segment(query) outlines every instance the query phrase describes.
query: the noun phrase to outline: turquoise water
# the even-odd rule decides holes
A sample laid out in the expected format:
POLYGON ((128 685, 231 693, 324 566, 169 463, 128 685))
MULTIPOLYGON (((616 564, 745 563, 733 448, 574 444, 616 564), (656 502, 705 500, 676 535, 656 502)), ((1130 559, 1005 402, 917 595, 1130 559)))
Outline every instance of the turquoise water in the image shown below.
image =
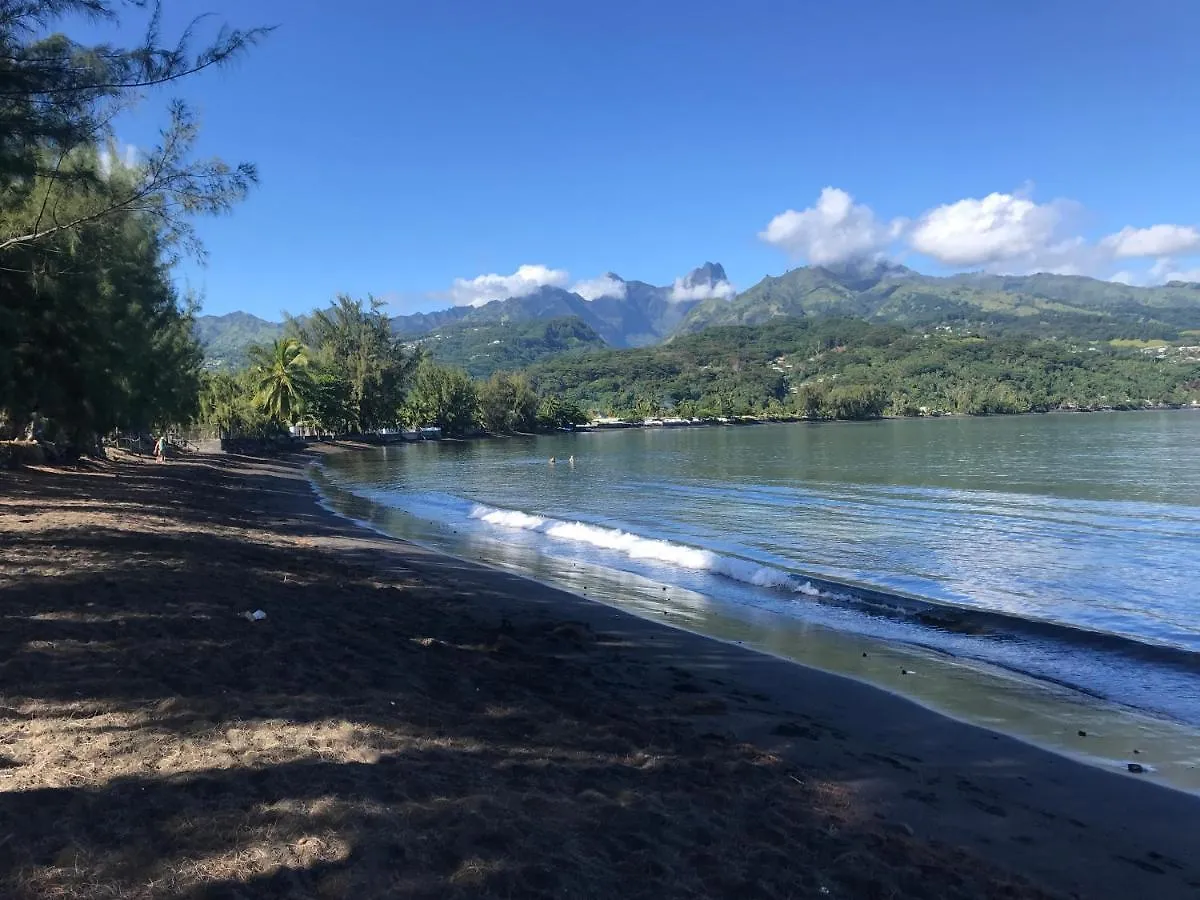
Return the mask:
POLYGON ((772 651, 800 657, 808 650, 792 644, 817 631, 932 651, 947 659, 972 661, 1173 722, 1200 727, 1200 447, 1200 413, 1137 413, 641 430, 399 446, 330 459, 321 486, 335 506, 402 537, 537 577, 610 602, 632 602, 690 627, 726 636, 747 622, 782 645, 772 651))

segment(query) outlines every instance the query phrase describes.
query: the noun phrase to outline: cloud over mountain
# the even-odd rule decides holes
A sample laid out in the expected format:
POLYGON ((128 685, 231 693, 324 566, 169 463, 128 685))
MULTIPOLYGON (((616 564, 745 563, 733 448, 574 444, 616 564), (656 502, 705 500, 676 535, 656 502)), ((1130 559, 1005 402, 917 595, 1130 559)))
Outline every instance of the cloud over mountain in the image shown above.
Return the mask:
POLYGON ((952 269, 978 269, 997 274, 1029 274, 1038 272, 1087 275, 1133 283, 1157 283, 1197 271, 1181 266, 1178 258, 1200 254, 1200 229, 1192 225, 1156 224, 1140 228, 1129 226, 1097 240, 1078 233, 1074 227, 1080 205, 1070 200, 1035 201, 1028 190, 964 198, 932 207, 910 220, 902 217, 883 222, 867 204, 857 202, 844 189, 825 187, 814 205, 799 212, 789 209, 773 218, 759 235, 761 240, 813 265, 827 266, 913 251, 952 269), (1154 259, 1155 263, 1138 271, 1116 266, 1117 260, 1154 259))
POLYGON ((527 296, 546 286, 562 287, 569 281, 569 274, 566 270, 554 269, 538 264, 520 265, 515 272, 508 275, 486 274, 470 279, 456 278, 449 292, 452 302, 457 306, 481 306, 493 300, 527 296))
POLYGON ((1195 227, 1163 224, 1139 229, 1127 226, 1120 231, 1103 239, 1101 243, 1115 258, 1164 257, 1200 252, 1200 232, 1195 227))
POLYGON ((929 210, 916 222, 909 235, 909 244, 913 249, 946 265, 958 267, 977 267, 1034 260, 1058 243, 1057 234, 1064 216, 1056 203, 1038 204, 1026 197, 1012 194, 993 193, 979 199, 967 198, 929 210))
POLYGON ((627 291, 627 286, 624 281, 609 272, 596 278, 580 281, 574 284, 570 290, 586 300, 591 301, 604 297, 625 298, 627 291))
POLYGON ((853 197, 845 191, 834 187, 825 187, 814 205, 801 211, 790 209, 774 217, 759 235, 762 240, 796 257, 800 257, 815 265, 831 265, 872 256, 884 250, 894 237, 901 224, 890 225, 879 222, 870 207, 855 203, 853 197))
POLYGON ((669 293, 669 299, 675 303, 713 299, 729 300, 737 294, 736 289, 728 279, 721 264, 708 262, 682 277, 676 278, 669 293))

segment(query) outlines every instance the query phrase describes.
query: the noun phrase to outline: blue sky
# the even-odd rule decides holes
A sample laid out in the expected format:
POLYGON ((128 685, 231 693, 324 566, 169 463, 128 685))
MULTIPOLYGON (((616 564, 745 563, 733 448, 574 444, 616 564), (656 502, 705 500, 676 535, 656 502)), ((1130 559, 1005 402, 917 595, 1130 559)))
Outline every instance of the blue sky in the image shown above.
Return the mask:
MULTIPOLYGON (((930 273, 964 269, 1077 272, 1140 282, 1200 276, 1199 192, 1200 109, 1200 4, 1177 0, 845 0, 841 2, 656 0, 580 3, 545 0, 317 3, 276 0, 168 0, 168 34, 194 9, 236 25, 278 24, 278 31, 242 62, 150 99, 120 126, 120 140, 149 147, 166 96, 182 96, 201 110, 204 152, 258 163, 263 183, 231 217, 199 222, 209 263, 181 265, 179 280, 204 292, 204 312, 245 310, 269 317, 322 305, 338 292, 385 295, 398 313, 435 308, 541 283, 576 284, 607 272, 666 285, 705 260, 721 261, 738 289, 803 262, 838 262, 881 254, 930 273)), ((117 38, 109 31, 71 29, 72 35, 117 38)))

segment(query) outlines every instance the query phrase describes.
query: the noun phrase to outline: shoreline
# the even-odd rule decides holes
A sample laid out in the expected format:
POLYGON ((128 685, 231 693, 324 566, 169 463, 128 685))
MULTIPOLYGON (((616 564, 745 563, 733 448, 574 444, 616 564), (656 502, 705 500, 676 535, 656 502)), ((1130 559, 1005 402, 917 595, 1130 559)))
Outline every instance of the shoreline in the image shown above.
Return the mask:
MULTIPOLYGON (((484 559, 472 559, 391 534, 383 528, 334 509, 317 484, 306 475, 319 507, 339 520, 378 537, 505 578, 527 582, 541 589, 564 595, 577 603, 600 606, 621 616, 630 616, 652 628, 664 628, 704 642, 714 642, 735 653, 764 657, 779 664, 853 684, 866 691, 881 693, 905 705, 911 704, 926 713, 955 726, 978 731, 1052 757, 1072 766, 1080 766, 1103 776, 1132 781, 1169 792, 1200 804, 1200 781, 1189 787, 1152 778, 1154 770, 1137 749, 1127 760, 1097 755, 1086 748, 1069 748, 1063 743, 1051 743, 1017 733, 1004 723, 987 724, 950 711, 904 689, 899 682, 894 687, 842 670, 824 667, 745 641, 727 638, 686 626, 676 618, 667 620, 549 582, 522 571, 503 568, 484 559), (1141 759, 1146 766, 1145 774, 1126 773, 1126 764, 1141 759)), ((887 639, 849 632, 834 632, 850 642, 893 651, 898 661, 935 657, 952 666, 965 665, 987 680, 1000 676, 1033 682, 1041 688, 1059 689, 1102 703, 1100 714, 1086 717, 1080 724, 1103 720, 1108 713, 1136 717, 1182 729, 1188 728, 1153 711, 1122 705, 1106 698, 1087 694, 1078 687, 985 660, 963 657, 935 647, 918 644, 899 644, 887 639)), ((1194 664, 1194 654, 1174 646, 1140 641, 1134 638, 1036 619, 1022 619, 1005 613, 977 610, 896 594, 895 599, 909 601, 931 611, 960 612, 965 621, 996 619, 1022 623, 1031 634, 1041 635, 1044 630, 1063 631, 1102 647, 1137 645, 1150 654, 1161 653, 1176 667, 1182 657, 1194 664)), ((878 590, 814 578, 813 583, 893 597, 878 590)), ((335 450, 352 453, 380 449, 371 444, 335 450)), ((377 507, 376 502, 359 497, 364 502, 377 507)), ((1052 412, 1089 412, 1075 409, 1052 412)), ((321 465, 319 459, 308 465, 321 465)), ((1094 739, 1096 730, 1087 732, 1094 739)))
MULTIPOLYGON (((677 599, 690 591, 677 585, 670 587, 677 605, 659 603, 659 582, 637 593, 650 596, 646 604, 604 590, 593 580, 586 589, 480 556, 476 557, 390 530, 384 520, 372 521, 338 507, 338 495, 383 516, 408 514, 328 483, 323 487, 308 475, 318 505, 359 529, 493 572, 509 574, 651 622, 854 681, 884 692, 965 725, 981 728, 1102 771, 1125 773, 1130 762, 1146 769, 1135 777, 1200 798, 1200 778, 1191 749, 1200 738, 1200 728, 1156 710, 1142 708, 1008 662, 979 657, 924 643, 823 625, 755 610, 756 617, 771 616, 770 625, 749 625, 750 620, 707 616, 691 626, 677 599), (795 645, 779 640, 778 631, 801 631, 795 645), (952 679, 960 689, 952 692, 930 683, 952 679)), ((853 585, 812 578, 820 587, 859 591, 917 605, 919 611, 961 612, 961 623, 1020 623, 1011 633, 1028 638, 1076 641, 1076 649, 1112 652, 1138 650, 1137 660, 1149 658, 1192 676, 1198 661, 1190 651, 1073 626, 954 606, 853 585)), ((718 599, 696 593, 700 603, 718 599)), ((308 467, 325 472, 319 460, 308 467)), ((623 578, 641 578, 617 569, 623 578)))
POLYGON ((8 727, 19 712, 0 787, 0 815, 24 825, 0 850, 12 896, 35 896, 76 877, 50 846, 73 848, 93 891, 146 884, 155 862, 125 857, 146 827, 156 830, 159 857, 194 858, 194 832, 162 829, 186 802, 217 803, 241 842, 260 835, 256 803, 275 803, 270 835, 311 834, 286 853, 261 836, 270 866, 243 855, 240 872, 188 869, 195 884, 235 884, 273 897, 318 890, 323 896, 483 894, 553 895, 581 888, 638 895, 778 896, 784 890, 841 895, 1048 897, 1022 879, 1083 897, 1191 896, 1200 884, 1189 836, 1200 824, 1196 798, 1091 767, 956 721, 875 687, 655 622, 521 578, 367 532, 319 506, 302 468, 307 456, 283 464, 224 457, 156 466, 124 464, 97 476, 31 474, 0 483, 0 499, 23 515, 21 540, 56 552, 25 557, 7 532, 3 590, 9 611, 43 609, 27 626, 42 634, 0 669, 8 727), (403 785, 445 771, 433 793, 457 798, 481 777, 490 779, 482 796, 508 810, 494 836, 484 841, 459 820, 440 822, 455 860, 422 855, 404 824, 433 810, 403 785), (129 612, 147 586, 145 617, 105 626, 106 644, 78 646, 64 672, 46 666, 45 634, 76 604, 129 612), (131 716, 158 693, 169 706, 120 734, 125 753, 90 771, 78 742, 69 759, 48 751, 79 738, 83 703, 104 703, 104 717, 131 716), (82 567, 96 544, 88 537, 152 551, 91 573, 82 567), (393 839, 408 848, 406 889, 373 862, 393 839), (294 723, 320 730, 328 720, 337 739, 313 758, 294 723), (143 765, 152 735, 159 763, 192 772, 161 783, 143 765), (125 803, 121 841, 112 844, 97 818, 125 803), (369 819, 343 805, 362 793, 345 779, 351 771, 374 800, 369 819), (325 809, 277 805, 297 793, 333 798, 325 809), (89 818, 63 817, 81 790, 91 797, 89 818), (191 789, 245 778, 249 793, 191 789), (248 624, 236 614, 257 601, 269 618, 248 624), (258 727, 271 729, 273 744, 245 746, 258 727), (415 727, 429 744, 394 743, 415 727), (175 650, 161 657, 153 643, 170 634, 175 650), (236 756, 205 762, 232 741, 236 756), (184 569, 155 567, 187 553, 184 569), (198 721, 174 736, 172 720, 198 721), (145 516, 166 512, 147 535, 145 516), (538 796, 536 819, 521 798, 538 796))
POLYGON ((596 434, 629 430, 666 430, 707 428, 744 427, 768 425, 826 425, 948 420, 1001 419, 1036 416, 1187 412, 1200 413, 1200 405, 1175 406, 1156 406, 1125 409, 1118 408, 1033 410, 1013 413, 991 413, 985 414, 951 413, 911 416, 883 415, 874 418, 852 419, 833 419, 794 417, 728 417, 729 421, 722 422, 708 419, 680 424, 665 425, 661 421, 649 423, 622 420, 620 424, 600 425, 589 423, 568 429, 562 428, 551 431, 502 433, 486 431, 465 436, 409 439, 394 435, 360 435, 352 437, 309 437, 307 450, 321 454, 323 446, 357 445, 358 449, 409 444, 519 439, 571 434, 596 434), (394 436, 397 440, 384 440, 394 436))

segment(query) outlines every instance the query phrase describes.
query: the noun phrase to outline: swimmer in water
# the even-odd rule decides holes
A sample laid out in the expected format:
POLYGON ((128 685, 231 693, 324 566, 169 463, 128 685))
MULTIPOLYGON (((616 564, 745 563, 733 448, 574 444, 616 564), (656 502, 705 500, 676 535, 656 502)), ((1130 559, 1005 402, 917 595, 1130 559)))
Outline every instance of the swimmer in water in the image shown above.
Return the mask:
POLYGON ((568 460, 569 465, 574 466, 575 462, 575 458, 572 454, 568 460))
POLYGON ((552 456, 551 458, 550 456, 549 463, 550 465, 554 465, 556 462, 556 458, 552 456))

